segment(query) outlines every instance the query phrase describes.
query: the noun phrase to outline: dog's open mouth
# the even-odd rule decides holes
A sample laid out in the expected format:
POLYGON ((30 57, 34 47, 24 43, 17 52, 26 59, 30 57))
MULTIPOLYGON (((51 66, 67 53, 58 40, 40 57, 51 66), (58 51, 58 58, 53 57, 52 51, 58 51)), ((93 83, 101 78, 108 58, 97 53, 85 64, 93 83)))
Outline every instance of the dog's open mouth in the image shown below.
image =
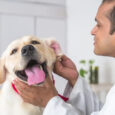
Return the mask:
POLYGON ((48 74, 47 69, 46 62, 45 62, 41 64, 40 64, 35 60, 30 60, 24 70, 18 71, 15 72, 18 77, 22 80, 27 81, 28 85, 36 85, 44 82, 45 78, 47 75, 48 74))

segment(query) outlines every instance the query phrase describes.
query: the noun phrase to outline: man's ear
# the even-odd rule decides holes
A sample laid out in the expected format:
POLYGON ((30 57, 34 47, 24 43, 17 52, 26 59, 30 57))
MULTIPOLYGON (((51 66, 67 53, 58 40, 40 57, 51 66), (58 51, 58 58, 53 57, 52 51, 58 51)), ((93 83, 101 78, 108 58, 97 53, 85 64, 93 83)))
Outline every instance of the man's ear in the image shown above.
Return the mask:
POLYGON ((6 78, 6 74, 5 63, 5 59, 4 58, 0 58, 0 84, 4 82, 6 78))
POLYGON ((63 54, 63 53, 59 44, 55 38, 47 38, 49 39, 45 39, 45 41, 48 46, 53 49, 56 54, 56 56, 62 56, 63 54))

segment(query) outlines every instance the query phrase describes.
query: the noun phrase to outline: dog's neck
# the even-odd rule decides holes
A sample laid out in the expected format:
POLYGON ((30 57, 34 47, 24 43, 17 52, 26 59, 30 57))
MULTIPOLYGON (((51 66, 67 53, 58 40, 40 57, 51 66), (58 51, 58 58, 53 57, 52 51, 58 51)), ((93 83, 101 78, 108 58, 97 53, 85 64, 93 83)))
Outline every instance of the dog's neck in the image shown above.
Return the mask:
POLYGON ((18 102, 22 102, 23 101, 21 97, 18 95, 17 95, 16 91, 13 90, 15 89, 13 89, 11 80, 7 79, 6 80, 2 86, 1 91, 2 92, 1 95, 4 99, 4 100, 8 100, 10 104, 11 103, 15 102, 13 101, 14 102, 11 101, 10 103, 10 98, 12 101, 12 99, 16 101, 17 100, 21 100, 18 102), (15 98, 14 99, 14 97, 15 97, 15 98))

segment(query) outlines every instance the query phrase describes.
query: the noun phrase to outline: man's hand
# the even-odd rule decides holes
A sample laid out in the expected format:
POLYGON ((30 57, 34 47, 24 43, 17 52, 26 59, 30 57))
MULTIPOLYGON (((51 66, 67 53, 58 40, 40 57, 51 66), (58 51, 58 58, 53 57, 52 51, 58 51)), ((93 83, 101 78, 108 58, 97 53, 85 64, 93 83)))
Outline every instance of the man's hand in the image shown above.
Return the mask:
POLYGON ((75 65, 67 56, 63 55, 61 58, 61 60, 57 58, 57 60, 55 64, 54 71, 55 73, 59 75, 68 80, 71 85, 74 86, 75 83, 78 77, 78 73, 75 65))
POLYGON ((58 95, 58 94, 52 82, 49 78, 50 77, 47 77, 44 84, 42 85, 44 86, 30 86, 23 82, 19 80, 18 79, 14 80, 14 84, 15 84, 17 91, 18 89, 19 94, 23 99, 24 101, 32 104, 36 106, 45 107, 50 99, 53 98, 53 97, 58 95))

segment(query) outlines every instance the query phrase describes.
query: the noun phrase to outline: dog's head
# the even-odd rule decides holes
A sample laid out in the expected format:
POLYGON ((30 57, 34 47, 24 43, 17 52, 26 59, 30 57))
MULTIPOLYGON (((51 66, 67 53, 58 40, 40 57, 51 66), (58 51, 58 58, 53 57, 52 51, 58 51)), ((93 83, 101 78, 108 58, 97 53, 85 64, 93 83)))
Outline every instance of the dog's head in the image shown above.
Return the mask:
POLYGON ((56 56, 61 55, 62 53, 59 45, 56 41, 51 39, 41 40, 37 38, 34 36, 26 36, 24 37, 16 40, 11 43, 3 54, 1 58, 0 59, 0 83, 3 83, 5 80, 8 73, 8 79, 13 80, 17 77, 21 80, 25 82, 32 82, 29 84, 35 83, 35 80, 38 79, 42 81, 44 78, 44 76, 51 76, 51 71, 52 73, 53 66, 56 60, 56 56), (41 78, 36 78, 39 76, 38 75, 43 77, 41 78), (34 78, 31 78, 35 76, 38 76, 34 78))

